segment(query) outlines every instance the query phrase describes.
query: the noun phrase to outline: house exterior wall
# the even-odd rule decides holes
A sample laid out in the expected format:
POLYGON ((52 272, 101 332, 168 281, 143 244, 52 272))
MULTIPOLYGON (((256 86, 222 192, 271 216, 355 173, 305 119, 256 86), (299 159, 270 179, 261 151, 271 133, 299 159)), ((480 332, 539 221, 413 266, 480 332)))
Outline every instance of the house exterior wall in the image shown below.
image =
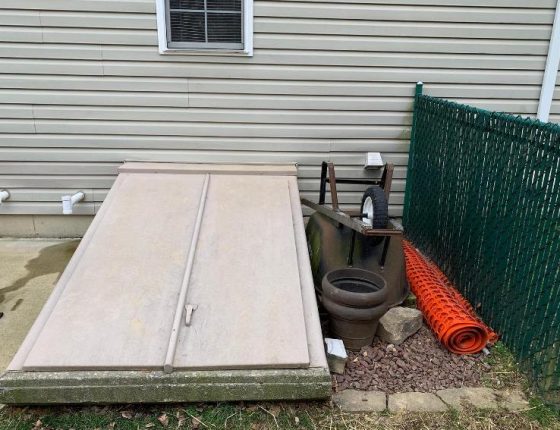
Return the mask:
POLYGON ((560 72, 557 78, 554 95, 552 102, 550 115, 548 120, 551 122, 560 123, 560 72))
MULTIPOLYGON (((402 214, 414 82, 425 81, 424 92, 489 109, 535 116, 556 0, 534 0, 519 7, 519 0, 349 0, 254 1, 254 56, 159 55, 154 0, 3 0, 0 4, 0 188, 11 190, 10 204, 0 205, 0 214, 25 215, 60 215, 60 195, 83 189, 87 201, 76 206, 76 214, 94 215, 116 177, 117 168, 124 160, 246 162, 299 162, 299 182, 302 195, 316 199, 320 161, 334 160, 339 176, 374 176, 380 173, 363 171, 366 151, 381 151, 384 160, 395 164, 395 178, 390 203, 391 216, 402 214)), ((360 202, 362 186, 340 186, 341 207, 353 207, 360 202)), ((560 85, 552 105, 551 120, 560 121, 560 85)))

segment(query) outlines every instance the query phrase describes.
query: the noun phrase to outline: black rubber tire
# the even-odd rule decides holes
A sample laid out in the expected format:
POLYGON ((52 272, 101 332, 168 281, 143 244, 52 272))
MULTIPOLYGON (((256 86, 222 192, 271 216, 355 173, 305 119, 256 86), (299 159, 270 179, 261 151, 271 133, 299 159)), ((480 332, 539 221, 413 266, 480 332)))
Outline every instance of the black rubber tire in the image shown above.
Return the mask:
POLYGON ((388 221, 388 203, 386 198, 385 191, 381 187, 377 186, 372 186, 367 188, 363 195, 361 205, 361 213, 363 213, 364 203, 368 197, 372 200, 374 212, 374 216, 372 222, 372 228, 377 229, 382 229, 387 227, 388 221))

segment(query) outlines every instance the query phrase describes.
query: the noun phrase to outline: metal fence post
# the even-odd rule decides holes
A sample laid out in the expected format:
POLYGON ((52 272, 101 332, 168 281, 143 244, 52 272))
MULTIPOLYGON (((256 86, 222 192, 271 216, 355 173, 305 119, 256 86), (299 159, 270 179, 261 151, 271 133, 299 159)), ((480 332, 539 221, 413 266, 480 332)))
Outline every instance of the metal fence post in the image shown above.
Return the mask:
POLYGON ((405 229, 408 222, 409 205, 410 201, 411 187, 413 167, 413 162, 415 142, 416 122, 416 117, 417 115, 416 110, 419 98, 422 94, 423 90, 423 81, 418 81, 415 87, 415 96, 413 110, 413 115, 410 138, 409 154, 407 170, 407 176, 405 189, 405 193, 403 217, 403 225, 405 229))

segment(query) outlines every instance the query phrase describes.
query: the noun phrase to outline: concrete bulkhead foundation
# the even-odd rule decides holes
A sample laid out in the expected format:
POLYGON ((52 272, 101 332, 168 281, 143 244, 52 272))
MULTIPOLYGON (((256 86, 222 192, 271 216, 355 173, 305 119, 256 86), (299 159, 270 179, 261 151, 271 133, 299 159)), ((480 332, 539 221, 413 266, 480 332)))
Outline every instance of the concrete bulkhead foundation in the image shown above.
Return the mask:
POLYGON ((135 371, 79 371, 57 372, 7 372, 0 380, 0 402, 8 404, 65 404, 156 403, 253 400, 295 400, 328 398, 331 394, 331 378, 328 369, 322 368, 305 369, 208 371, 179 371, 169 374, 163 372, 135 371))
POLYGON ((301 399, 322 398, 330 396, 331 382, 325 356, 305 236, 295 166, 247 165, 192 165, 165 163, 128 163, 123 166, 113 188, 7 370, 0 378, 0 403, 19 404, 76 403, 113 403, 301 399))

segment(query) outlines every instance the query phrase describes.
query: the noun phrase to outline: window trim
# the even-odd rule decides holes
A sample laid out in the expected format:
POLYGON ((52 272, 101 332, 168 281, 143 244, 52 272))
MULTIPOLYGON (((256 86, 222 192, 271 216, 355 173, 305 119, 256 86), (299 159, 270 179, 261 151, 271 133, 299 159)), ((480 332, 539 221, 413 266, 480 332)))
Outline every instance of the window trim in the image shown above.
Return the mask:
POLYGON ((197 55, 234 55, 253 56, 253 0, 243 0, 242 9, 242 17, 243 21, 242 30, 243 39, 242 48, 235 44, 214 43, 202 45, 199 43, 182 43, 181 46, 169 46, 167 35, 168 29, 168 23, 166 5, 166 0, 156 0, 157 29, 158 39, 159 53, 164 55, 168 54, 197 55))

